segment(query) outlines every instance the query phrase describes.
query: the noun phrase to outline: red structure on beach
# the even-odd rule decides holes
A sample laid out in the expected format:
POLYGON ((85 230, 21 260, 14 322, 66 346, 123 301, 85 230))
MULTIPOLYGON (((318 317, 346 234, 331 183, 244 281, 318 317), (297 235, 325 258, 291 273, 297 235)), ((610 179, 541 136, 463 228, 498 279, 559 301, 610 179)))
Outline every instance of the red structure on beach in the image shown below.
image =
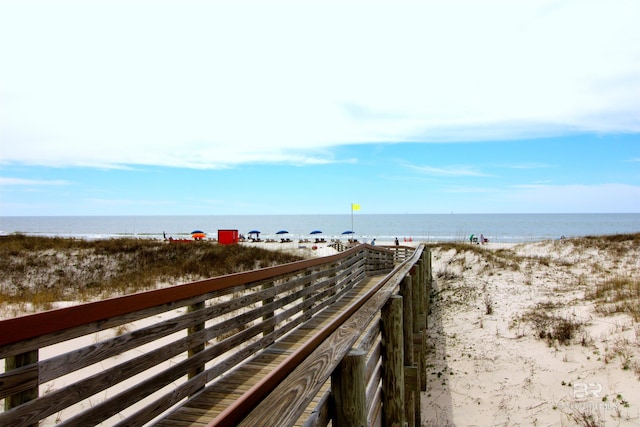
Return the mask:
POLYGON ((237 229, 230 229, 222 230, 218 229, 218 244, 234 244, 238 243, 239 238, 239 234, 237 229))

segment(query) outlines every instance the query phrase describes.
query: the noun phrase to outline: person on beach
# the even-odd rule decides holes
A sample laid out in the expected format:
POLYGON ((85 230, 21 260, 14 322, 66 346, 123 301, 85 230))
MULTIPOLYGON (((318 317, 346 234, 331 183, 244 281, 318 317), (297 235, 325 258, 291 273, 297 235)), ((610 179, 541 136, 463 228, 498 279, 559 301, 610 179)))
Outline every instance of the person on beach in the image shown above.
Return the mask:
POLYGON ((375 246, 375 239, 376 241, 375 237, 373 240, 372 238, 371 245, 374 246, 375 246))
POLYGON ((395 245, 398 246, 399 246, 399 241, 397 237, 395 239, 395 245))
POLYGON ((481 244, 483 244, 484 246, 485 240, 484 236, 482 233, 480 236, 480 240, 481 244))

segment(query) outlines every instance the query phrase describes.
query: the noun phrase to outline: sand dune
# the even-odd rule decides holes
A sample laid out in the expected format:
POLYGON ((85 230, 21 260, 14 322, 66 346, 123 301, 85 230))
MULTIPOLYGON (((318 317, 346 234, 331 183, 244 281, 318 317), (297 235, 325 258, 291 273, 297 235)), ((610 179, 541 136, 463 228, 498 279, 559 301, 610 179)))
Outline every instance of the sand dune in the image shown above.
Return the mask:
POLYGON ((424 426, 510 426, 514 425, 565 426, 640 426, 640 339, 639 308, 640 259, 637 241, 603 243, 566 240, 515 245, 508 249, 485 246, 482 251, 439 248, 433 249, 434 286, 432 310, 428 331, 432 347, 428 359, 428 392, 422 396, 424 426), (595 291, 618 279, 628 286, 626 301, 629 305, 627 312, 612 312, 616 303, 615 290, 599 299, 595 297, 595 291))

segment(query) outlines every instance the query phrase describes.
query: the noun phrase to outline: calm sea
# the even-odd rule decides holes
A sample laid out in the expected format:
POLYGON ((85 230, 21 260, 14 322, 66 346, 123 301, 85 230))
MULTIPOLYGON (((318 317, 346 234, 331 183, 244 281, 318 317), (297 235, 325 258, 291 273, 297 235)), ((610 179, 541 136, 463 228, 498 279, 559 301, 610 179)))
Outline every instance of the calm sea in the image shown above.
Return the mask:
POLYGON ((81 216, 64 217, 54 216, 30 217, 0 217, 0 232, 6 234, 17 232, 32 235, 72 237, 92 239, 123 237, 160 238, 164 236, 178 238, 188 237, 193 230, 202 230, 215 238, 218 229, 237 229, 243 235, 252 230, 259 230, 262 238, 275 237, 278 231, 285 230, 291 239, 308 237, 311 231, 320 230, 326 238, 344 237, 342 232, 353 230, 357 238, 365 239, 375 238, 379 241, 389 241, 395 238, 429 242, 467 240, 470 234, 481 234, 495 242, 524 242, 571 237, 640 232, 640 214, 362 214, 356 213, 352 215, 256 215, 222 216, 81 216))

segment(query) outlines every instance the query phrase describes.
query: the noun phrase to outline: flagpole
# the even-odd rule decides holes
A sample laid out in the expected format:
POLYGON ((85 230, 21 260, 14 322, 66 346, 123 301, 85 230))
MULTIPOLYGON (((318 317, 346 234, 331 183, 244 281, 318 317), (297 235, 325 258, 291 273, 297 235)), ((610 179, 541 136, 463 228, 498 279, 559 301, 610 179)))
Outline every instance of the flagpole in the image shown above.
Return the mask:
POLYGON ((353 217, 353 203, 351 203, 351 225, 352 223, 351 229, 352 233, 352 237, 353 239, 353 234, 356 234, 354 233, 353 224, 354 224, 353 217))

